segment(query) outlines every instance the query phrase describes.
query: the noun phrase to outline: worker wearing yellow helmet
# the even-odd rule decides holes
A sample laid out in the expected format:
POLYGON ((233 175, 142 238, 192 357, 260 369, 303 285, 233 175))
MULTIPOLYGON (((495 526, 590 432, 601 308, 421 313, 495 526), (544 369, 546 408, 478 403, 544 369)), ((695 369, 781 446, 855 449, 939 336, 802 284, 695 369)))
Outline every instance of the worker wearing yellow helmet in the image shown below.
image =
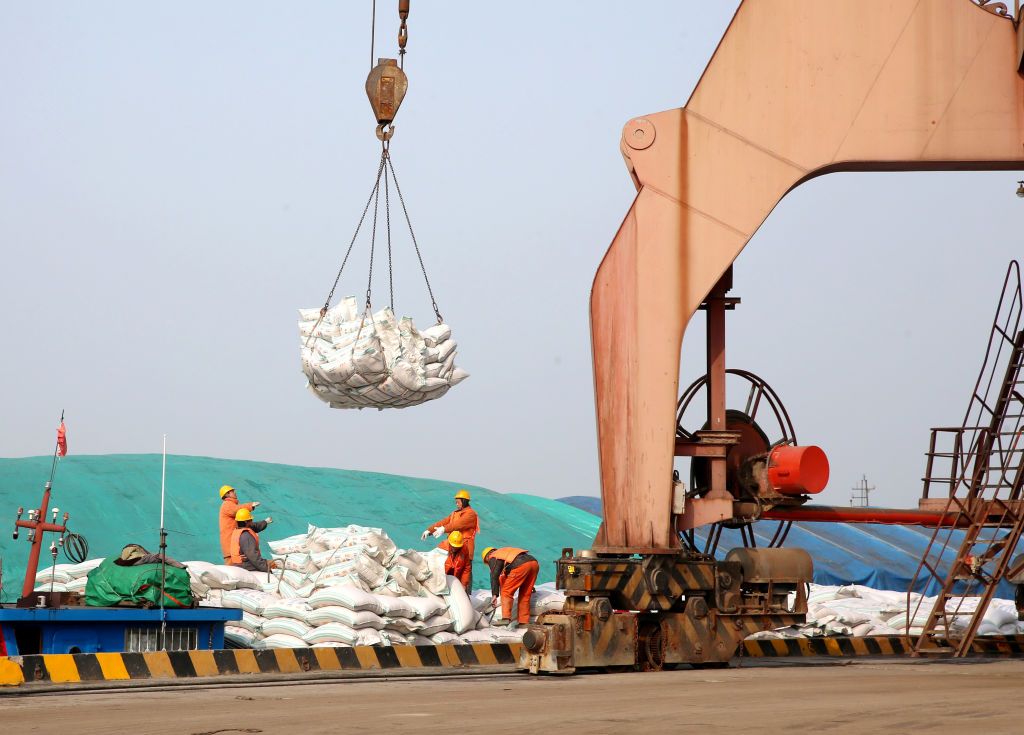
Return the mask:
POLYGON ((260 553, 257 525, 265 527, 265 523, 259 522, 253 523, 252 513, 249 508, 243 507, 236 512, 235 521, 236 526, 230 535, 228 564, 241 567, 250 571, 267 572, 281 564, 277 561, 264 559, 260 553))
POLYGON ((499 599, 502 609, 502 618, 509 621, 510 628, 529 623, 530 613, 530 601, 539 571, 539 562, 524 549, 513 547, 486 547, 480 555, 490 571, 490 583, 492 595, 492 607, 497 607, 499 599), (513 598, 518 595, 516 616, 513 620, 513 598))
MULTIPOLYGON (((451 514, 429 526, 421 535, 421 539, 425 540, 431 533, 436 539, 458 530, 462 534, 463 542, 463 550, 470 562, 467 566, 470 570, 468 573, 470 584, 463 583, 469 590, 471 582, 471 562, 474 553, 474 540, 480 528, 478 515, 475 510, 470 507, 470 493, 464 489, 459 489, 454 496, 456 507, 451 514)), ((441 549, 450 550, 451 546, 450 541, 446 539, 439 544, 441 549)))
POLYGON ((462 532, 456 530, 449 534, 447 540, 449 548, 449 552, 445 562, 445 573, 458 579, 468 591, 470 587, 471 579, 472 557, 467 551, 465 545, 465 538, 462 532))
MULTIPOLYGON (((251 512, 260 505, 259 501, 242 504, 238 502, 237 494, 235 488, 229 485, 223 485, 219 491, 222 503, 218 514, 220 541, 223 559, 227 565, 229 561, 231 538, 236 528, 236 514, 240 509, 244 508, 251 512)), ((253 527, 257 533, 262 531, 273 521, 269 516, 266 520, 253 522, 253 527)))

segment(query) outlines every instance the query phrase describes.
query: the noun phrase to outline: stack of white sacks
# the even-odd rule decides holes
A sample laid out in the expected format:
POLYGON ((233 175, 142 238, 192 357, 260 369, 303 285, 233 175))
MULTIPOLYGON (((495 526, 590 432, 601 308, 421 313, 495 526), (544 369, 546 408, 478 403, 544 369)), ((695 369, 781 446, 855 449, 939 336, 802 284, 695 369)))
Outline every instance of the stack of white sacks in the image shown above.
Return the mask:
MULTIPOLYGON (((919 635, 935 603, 936 597, 924 597, 915 593, 911 595, 909 608, 912 618, 908 620, 908 600, 906 592, 878 590, 860 585, 830 586, 811 584, 808 599, 807 624, 758 633, 751 638, 799 638, 829 636, 919 635)), ((1024 621, 1018 621, 1015 604, 1011 600, 993 599, 986 610, 977 632, 981 635, 1011 635, 1024 634, 1024 621)), ((954 635, 970 624, 972 613, 976 610, 979 597, 951 598, 946 604, 946 612, 960 614, 953 618, 952 626, 954 635)))
POLYGON ((380 646, 512 642, 520 641, 524 630, 492 625, 488 595, 469 596, 459 581, 444 574, 445 551, 421 552, 399 549, 382 529, 351 525, 344 528, 310 528, 307 533, 268 543, 273 555, 284 567, 267 574, 198 561, 186 562, 191 576, 193 593, 202 605, 242 609, 243 619, 225 627, 225 639, 234 646, 258 648, 375 645, 380 646))
POLYGON ((84 596, 89 572, 100 565, 104 559, 100 558, 85 561, 79 564, 59 564, 46 567, 39 571, 36 578, 36 592, 42 592, 73 592, 81 592, 84 596))
POLYGON ((401 408, 415 405, 441 397, 452 387, 468 377, 468 373, 454 366, 457 345, 447 324, 439 324, 419 332, 409 317, 397 320, 389 307, 370 316, 359 311, 354 297, 347 297, 320 318, 320 309, 300 309, 300 323, 302 369, 307 378, 310 391, 333 408, 401 408))

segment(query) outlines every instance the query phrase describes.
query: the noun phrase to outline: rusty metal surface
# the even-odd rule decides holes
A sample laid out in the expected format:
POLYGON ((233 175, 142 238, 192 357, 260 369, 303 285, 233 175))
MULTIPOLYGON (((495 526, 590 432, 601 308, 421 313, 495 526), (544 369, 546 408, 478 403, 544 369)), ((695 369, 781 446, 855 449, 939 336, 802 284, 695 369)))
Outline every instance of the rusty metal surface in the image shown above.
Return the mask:
POLYGON ((385 127, 391 125, 407 92, 408 86, 408 78, 395 59, 381 58, 369 73, 365 85, 366 93, 378 124, 377 131, 378 138, 383 141, 389 139, 393 133, 393 128, 385 130, 385 127))
POLYGON ((671 523, 675 401, 682 338, 691 317, 783 195, 804 180, 833 171, 1020 169, 1024 158, 1024 84, 1017 73, 1017 40, 1013 24, 964 0, 893 0, 889 2, 809 3, 798 0, 742 3, 685 108, 643 116, 625 124, 621 148, 639 192, 596 273, 591 294, 591 322, 603 505, 608 522, 602 530, 602 546, 671 547, 676 533, 671 523))

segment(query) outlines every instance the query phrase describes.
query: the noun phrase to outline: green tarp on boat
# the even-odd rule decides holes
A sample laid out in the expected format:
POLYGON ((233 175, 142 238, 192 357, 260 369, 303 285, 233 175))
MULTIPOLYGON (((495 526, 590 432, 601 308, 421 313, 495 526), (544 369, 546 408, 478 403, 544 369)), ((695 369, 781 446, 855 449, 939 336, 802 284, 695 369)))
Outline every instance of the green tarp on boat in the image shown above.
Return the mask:
MULTIPOLYGON (((144 564, 132 566, 122 566, 115 564, 113 559, 107 559, 89 573, 86 589, 86 602, 88 606, 108 607, 126 603, 144 607, 160 607, 162 564, 144 564)), ((164 586, 163 606, 168 609, 193 607, 188 570, 167 565, 164 586)))

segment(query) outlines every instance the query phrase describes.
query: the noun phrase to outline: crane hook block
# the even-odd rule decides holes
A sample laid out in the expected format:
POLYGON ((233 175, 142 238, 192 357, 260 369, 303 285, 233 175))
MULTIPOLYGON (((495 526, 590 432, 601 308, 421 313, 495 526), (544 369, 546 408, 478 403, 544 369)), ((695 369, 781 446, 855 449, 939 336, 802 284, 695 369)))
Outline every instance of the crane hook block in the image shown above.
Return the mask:
POLYGON ((377 64, 368 74, 365 89, 379 126, 388 125, 392 123, 405 96, 408 88, 408 79, 403 70, 399 67, 396 59, 384 58, 379 58, 377 64))

